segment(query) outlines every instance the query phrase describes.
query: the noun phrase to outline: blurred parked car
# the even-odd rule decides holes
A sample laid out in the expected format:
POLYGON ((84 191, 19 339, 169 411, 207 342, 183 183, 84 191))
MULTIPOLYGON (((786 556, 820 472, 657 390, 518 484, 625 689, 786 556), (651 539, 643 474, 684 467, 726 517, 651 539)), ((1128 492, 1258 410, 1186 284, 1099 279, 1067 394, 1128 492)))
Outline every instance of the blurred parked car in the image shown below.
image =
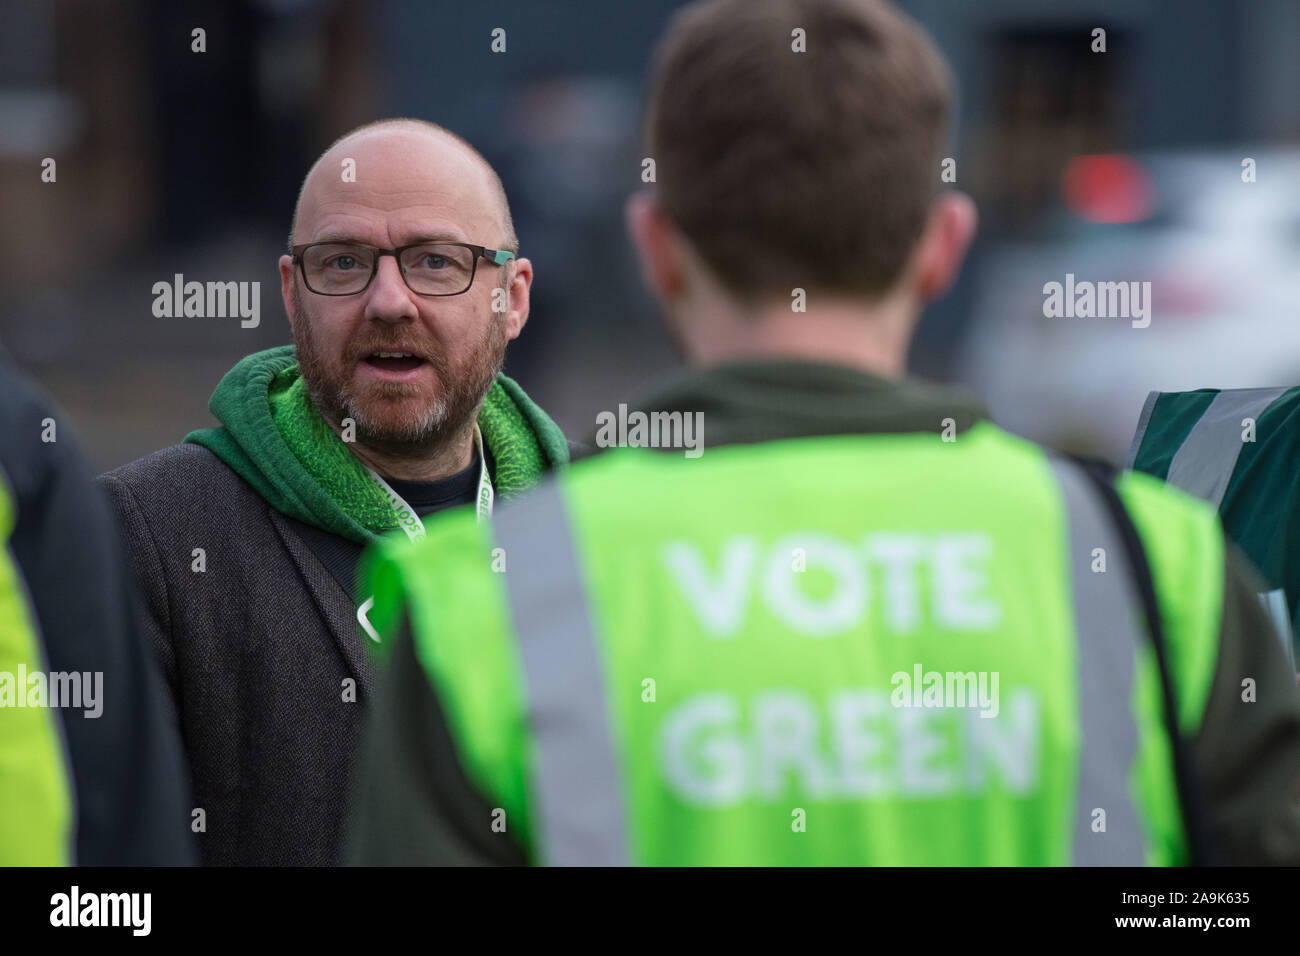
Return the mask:
POLYGON ((991 249, 977 277, 971 335, 959 369, 962 379, 981 393, 998 422, 1023 435, 1067 450, 1123 460, 1148 391, 1300 385, 1300 151, 1219 152, 1079 157, 1064 173, 1060 201, 1045 216, 1034 240, 1001 244, 991 249), (1044 316, 1045 283, 1065 281, 1068 273, 1076 280, 1151 282, 1151 319, 1148 327, 1136 328, 1128 318, 1051 318, 1044 316), (1243 182, 1243 159, 1254 159, 1255 182, 1243 182))

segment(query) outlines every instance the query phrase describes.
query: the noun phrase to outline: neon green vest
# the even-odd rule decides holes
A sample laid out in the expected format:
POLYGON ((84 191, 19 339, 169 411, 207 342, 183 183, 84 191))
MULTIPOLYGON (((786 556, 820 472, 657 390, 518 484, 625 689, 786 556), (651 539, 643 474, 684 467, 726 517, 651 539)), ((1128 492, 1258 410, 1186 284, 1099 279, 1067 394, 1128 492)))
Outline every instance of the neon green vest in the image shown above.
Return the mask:
MULTIPOLYGON (((645 450, 617 450, 580 465, 482 526, 461 512, 437 517, 419 545, 389 541, 368 561, 363 580, 376 597, 370 620, 390 631, 401 608, 410 616, 417 654, 440 699, 466 772, 539 863, 993 865, 1184 862, 1187 851, 1160 708, 1158 676, 1120 539, 1082 472, 982 422, 950 443, 929 434, 818 437, 713 449, 697 461, 645 450)), ((1167 625, 1182 731, 1195 734, 1212 681, 1222 600, 1223 546, 1213 510, 1142 475, 1127 474, 1119 488, 1146 545, 1167 625)))
POLYGON ((15 524, 14 508, 6 481, 0 472, 0 866, 67 865, 70 857, 71 797, 63 762, 63 750, 54 712, 45 706, 19 706, 28 702, 25 675, 44 669, 26 599, 24 583, 6 545, 15 524))

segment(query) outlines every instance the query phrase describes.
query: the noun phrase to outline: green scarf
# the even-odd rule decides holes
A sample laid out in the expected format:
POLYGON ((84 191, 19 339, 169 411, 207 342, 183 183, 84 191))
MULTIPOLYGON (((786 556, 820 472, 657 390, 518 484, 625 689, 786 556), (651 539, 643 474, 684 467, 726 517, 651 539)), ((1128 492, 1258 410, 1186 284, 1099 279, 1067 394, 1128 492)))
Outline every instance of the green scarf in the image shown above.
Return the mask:
MULTIPOLYGON (((379 486, 312 405, 304 381, 300 378, 294 346, 283 346, 250 355, 235 365, 220 381, 208 406, 222 426, 193 431, 183 440, 209 448, 276 509, 296 519, 363 544, 399 527, 379 486)), ((485 444, 494 458, 493 486, 498 497, 505 501, 535 485, 546 471, 563 467, 568 462, 567 443, 558 426, 509 378, 500 374, 484 398, 478 421, 485 444)))

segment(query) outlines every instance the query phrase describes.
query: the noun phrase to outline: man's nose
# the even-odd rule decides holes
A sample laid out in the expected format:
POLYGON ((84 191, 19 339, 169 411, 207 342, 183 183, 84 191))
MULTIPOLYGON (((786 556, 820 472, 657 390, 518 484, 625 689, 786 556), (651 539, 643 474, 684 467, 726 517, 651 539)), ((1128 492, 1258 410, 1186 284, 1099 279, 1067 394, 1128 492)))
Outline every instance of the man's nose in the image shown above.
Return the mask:
POLYGON ((386 255, 379 257, 374 278, 367 292, 366 317, 380 321, 396 321, 416 318, 418 314, 415 295, 406 284, 401 274, 400 268, 394 256, 386 255))

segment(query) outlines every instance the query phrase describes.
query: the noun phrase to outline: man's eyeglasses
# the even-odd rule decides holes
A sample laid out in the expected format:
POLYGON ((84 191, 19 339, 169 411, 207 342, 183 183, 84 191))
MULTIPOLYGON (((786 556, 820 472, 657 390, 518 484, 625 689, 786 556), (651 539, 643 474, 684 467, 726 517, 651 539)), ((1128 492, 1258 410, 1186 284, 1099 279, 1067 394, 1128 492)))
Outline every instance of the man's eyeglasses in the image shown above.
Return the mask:
POLYGON ((382 256, 391 255, 395 257, 404 280, 412 292, 424 296, 448 296, 462 294, 472 286, 479 259, 485 259, 494 265, 502 265, 516 257, 513 252, 486 248, 480 245, 452 242, 424 242, 391 249, 383 249, 358 243, 333 241, 299 245, 291 249, 292 258, 299 265, 306 287, 313 293, 332 296, 353 295, 364 291, 372 281, 382 256))

